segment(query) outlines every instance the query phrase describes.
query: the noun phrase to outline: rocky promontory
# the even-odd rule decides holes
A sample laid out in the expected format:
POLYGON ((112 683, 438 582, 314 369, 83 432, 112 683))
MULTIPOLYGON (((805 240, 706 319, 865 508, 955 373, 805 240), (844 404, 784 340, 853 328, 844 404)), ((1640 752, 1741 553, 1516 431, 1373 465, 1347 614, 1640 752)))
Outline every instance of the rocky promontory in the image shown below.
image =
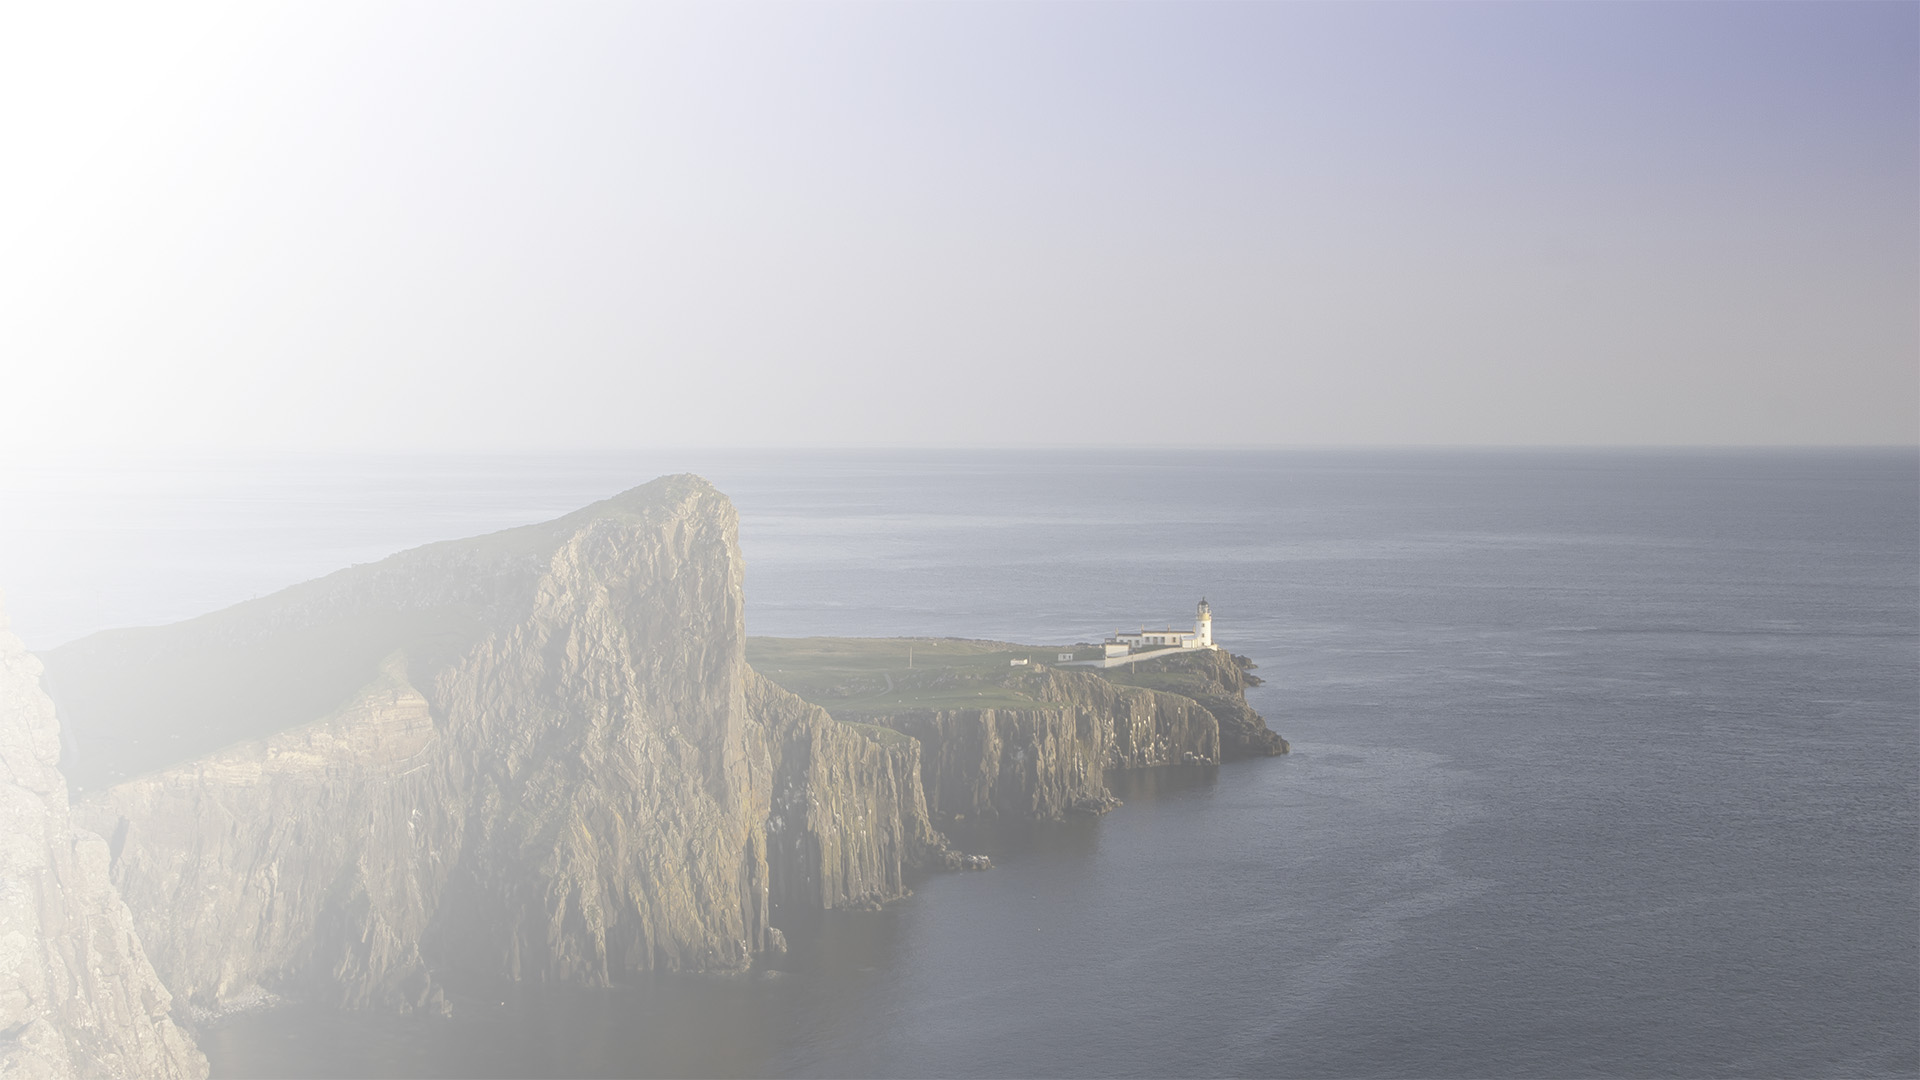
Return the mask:
MULTIPOLYGON (((1125 678, 985 656, 982 643, 931 642, 920 665, 872 670, 875 696, 798 682, 780 648, 751 667, 743 615, 743 571, 733 505, 701 478, 662 478, 551 522, 415 549, 174 626, 101 633, 46 654, 46 681, 69 724, 61 767, 75 787, 75 841, 48 840, 98 878, 128 926, 121 943, 157 977, 138 1000, 162 1047, 168 1004, 200 1018, 291 997, 350 1007, 443 1011, 449 974, 607 986, 642 970, 731 971, 783 946, 780 911, 874 907, 905 895, 915 867, 986 868, 987 860, 955 851, 933 822, 982 814, 1030 818, 1112 806, 1105 771, 1286 750, 1244 702, 1245 664, 1221 652, 1133 666, 1125 678)), ((54 778, 46 734, 34 750, 54 778)), ((187 1045, 176 1073, 197 1067, 187 1045)))
POLYGON ((1101 811, 1117 805, 1104 780, 1107 770, 1178 764, 1214 764, 1234 758, 1286 754, 1288 746, 1245 702, 1244 690, 1257 682, 1246 659, 1215 649, 1179 649, 1127 666, 1105 669, 1047 664, 1059 649, 959 639, 753 639, 748 654, 771 677, 845 721, 877 725, 911 736, 921 744, 923 784, 929 807, 937 817, 1057 818, 1070 811, 1101 811))
POLYGON ((73 773, 87 785, 75 814, 111 841, 111 871, 163 981, 194 1008, 210 1014, 283 995, 405 1010, 442 1008, 442 972, 605 985, 637 970, 737 970, 776 941, 774 902, 864 907, 903 895, 906 868, 951 857, 926 812, 915 743, 846 724, 755 676, 743 657, 742 572, 734 507, 704 480, 666 477, 551 523, 417 549, 176 626, 102 634, 49 653, 49 682, 77 721, 73 773))
POLYGON ((1248 658, 1217 650, 1169 650, 1145 662, 1100 671, 1102 678, 1119 685, 1142 687, 1191 699, 1207 710, 1218 723, 1221 752, 1223 759, 1274 756, 1289 752, 1287 741, 1268 727, 1264 719, 1247 704, 1244 691, 1262 681, 1251 673, 1254 665, 1248 658))

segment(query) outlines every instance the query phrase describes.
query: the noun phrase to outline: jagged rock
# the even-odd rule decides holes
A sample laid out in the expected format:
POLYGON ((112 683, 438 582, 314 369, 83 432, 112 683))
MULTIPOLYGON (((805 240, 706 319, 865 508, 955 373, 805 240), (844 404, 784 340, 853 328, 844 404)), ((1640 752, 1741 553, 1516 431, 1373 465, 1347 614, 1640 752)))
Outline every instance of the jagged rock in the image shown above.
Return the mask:
POLYGON ((57 767, 60 737, 53 704, 39 686, 41 665, 8 630, 4 611, 0 611, 0 790, 0 1077, 206 1077, 207 1060, 170 1015, 172 1000, 144 953, 130 914, 109 880, 108 842, 71 822, 67 782, 57 767))
MULTIPOLYGON (((1069 809, 1080 813, 1103 814, 1123 806, 1122 800, 1109 795, 1104 797, 1084 797, 1075 801, 1069 809)), ((1190 764, 1198 759, 1189 752, 1187 759, 1190 764)))
POLYGON ((760 678, 744 662, 743 577, 734 507, 702 479, 667 477, 553 522, 413 550, 181 625, 100 635, 49 654, 53 688, 82 715, 78 759, 89 780, 85 819, 114 837, 113 871, 168 987, 210 1013, 272 992, 398 1010, 439 1007, 435 972, 455 961, 490 976, 603 985, 648 968, 735 972, 783 939, 769 922, 773 902, 867 908, 902 895, 907 866, 944 863, 949 847, 928 821, 917 744, 890 731, 845 724, 760 678))
POLYGON ((931 825, 921 782, 920 743, 887 730, 840 723, 825 711, 751 672, 747 684, 747 707, 770 735, 774 778, 767 832, 775 904, 796 903, 818 907, 872 907, 905 894, 904 871, 907 867, 940 863, 948 843, 931 825))
MULTIPOLYGON (((844 723, 756 674, 745 662, 742 569, 734 507, 702 479, 660 479, 552 522, 418 548, 179 625, 99 634, 48 654, 48 681, 73 729, 69 775, 81 791, 74 818, 112 841, 74 841, 76 863, 110 873, 161 981, 189 1008, 208 1016, 285 995, 352 1007, 441 1010, 440 974, 456 962, 484 976, 605 985, 645 969, 740 972, 785 941, 770 921, 776 905, 872 909, 906 894, 911 867, 986 868, 986 858, 954 851, 928 815, 1048 817, 1115 807, 1104 771, 1286 750, 1239 695, 1248 678, 1232 660, 1211 652, 1175 674, 1179 691, 1030 666, 1012 675, 1036 707, 909 713, 876 724, 844 723)), ((13 1030, 18 1047, 52 1045, 32 1024, 13 1030)), ((164 1015, 164 990, 139 1006, 164 1015)))
POLYGON ((444 1000, 418 949, 457 849, 458 828, 446 749, 424 698, 407 680, 398 661, 331 717, 118 784, 81 804, 88 820, 115 838, 115 877, 141 921, 156 967, 207 1019, 294 992, 338 1005, 444 1010, 444 1000))
MULTIPOLYGON (((1047 819, 1073 812, 1103 813, 1121 805, 1105 786, 1105 770, 1176 764, 1217 764, 1224 759, 1287 753, 1287 745, 1244 700, 1244 689, 1260 681, 1247 673, 1250 661, 1216 650, 1180 650, 1133 665, 1101 671, 1037 667, 1010 674, 999 685, 1040 702, 1032 708, 906 709, 891 715, 861 714, 863 718, 919 739, 926 797, 932 813, 958 823, 971 815, 1047 819)), ((954 677, 949 672, 931 681, 936 686, 954 677)))
POLYGON ((962 821, 967 815, 1024 818, 1058 818, 1071 811, 1101 813, 1120 805, 1105 786, 1105 770, 1190 762, 1218 763, 1221 725, 1207 708, 1188 698, 1141 687, 1119 685, 1088 672, 1040 669, 1019 675, 1021 691, 1044 703, 1038 707, 908 711, 871 720, 912 736, 921 742, 925 793, 933 812, 962 821))
POLYGON ((1254 666, 1250 659, 1220 650, 1178 650, 1159 658, 1101 672, 1110 681, 1123 684, 1149 683, 1157 689, 1193 699, 1216 718, 1219 730, 1220 758, 1225 760, 1286 754, 1290 749, 1285 739, 1268 728, 1264 719, 1247 704, 1245 690, 1262 682, 1249 672, 1254 666))

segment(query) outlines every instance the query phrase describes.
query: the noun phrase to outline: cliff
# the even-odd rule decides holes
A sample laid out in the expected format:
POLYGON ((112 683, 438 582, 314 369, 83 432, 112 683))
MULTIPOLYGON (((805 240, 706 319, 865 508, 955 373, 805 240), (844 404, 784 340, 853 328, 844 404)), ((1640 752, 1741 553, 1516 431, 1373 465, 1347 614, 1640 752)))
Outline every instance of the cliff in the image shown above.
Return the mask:
POLYGON ((912 867, 973 865, 932 827, 935 815, 1038 817, 1112 806, 1105 771, 1286 750, 1240 696, 1252 677, 1222 653, 1133 666, 1122 680, 1043 666, 996 643, 757 639, 766 676, 749 666, 735 510, 706 482, 667 477, 551 522, 416 549, 175 626, 107 632, 49 653, 45 678, 69 723, 65 768, 77 791, 73 820, 109 840, 72 843, 112 879, 154 973, 188 1012, 208 1015, 289 995, 350 1007, 443 1010, 447 974, 607 985, 640 970, 737 970, 782 945, 781 910, 875 906, 905 894, 912 867))
POLYGON ((1104 811, 1117 804, 1105 785, 1105 770, 1182 763, 1218 763, 1219 725, 1208 712, 1189 699, 1144 689, 1117 686, 1085 673, 1039 669, 1010 679, 1041 703, 1033 707, 919 710, 869 718, 919 740, 924 750, 923 778, 929 803, 938 815, 1056 818, 1070 810, 1104 811))
POLYGON ((129 911, 109 881, 107 842, 71 821, 67 781, 56 767, 61 737, 52 702, 39 687, 41 666, 9 631, 0 611, 0 932, 0 1076, 44 1078, 89 1077, 205 1077, 207 1061, 170 1016, 171 997, 148 961, 129 911))
POLYGON ((641 969, 736 970, 781 940, 771 921, 775 903, 865 907, 903 894, 907 867, 954 857, 928 820, 917 745, 885 731, 844 724, 756 676, 745 661, 738 523, 731 504, 701 479, 667 477, 550 523, 416 549, 177 626, 102 634, 48 654, 49 684, 78 721, 73 770, 89 788, 75 812, 112 840, 111 871, 164 983, 200 1010, 219 1011, 288 992, 351 1006, 441 1008, 438 978, 454 966, 485 976, 606 984, 641 969))
POLYGON ((1172 650, 1163 656, 1131 665, 1101 670, 1099 675, 1115 684, 1140 687, 1189 698, 1204 707, 1218 721, 1222 756, 1226 759, 1282 755, 1290 750, 1284 738, 1267 727, 1265 720, 1246 703, 1245 690, 1262 682, 1250 672, 1254 666, 1249 659, 1218 650, 1172 650))
POLYGON ((922 744, 887 730, 837 722, 824 710, 754 674, 748 684, 750 709, 770 733, 775 777, 767 840, 775 906, 872 907, 906 892, 902 871, 908 866, 957 865, 958 856, 931 824, 920 778, 922 744))
POLYGON ((1104 783, 1106 770, 1176 764, 1216 764, 1225 759, 1286 753, 1287 745, 1245 701, 1244 690, 1259 681, 1248 673, 1249 661, 1215 650, 1186 650, 1116 669, 1047 667, 1059 649, 952 639, 814 639, 751 639, 748 652, 765 673, 843 719, 881 726, 913 737, 920 745, 922 779, 928 806, 937 817, 1057 818, 1070 811, 1102 811, 1118 804, 1104 783))

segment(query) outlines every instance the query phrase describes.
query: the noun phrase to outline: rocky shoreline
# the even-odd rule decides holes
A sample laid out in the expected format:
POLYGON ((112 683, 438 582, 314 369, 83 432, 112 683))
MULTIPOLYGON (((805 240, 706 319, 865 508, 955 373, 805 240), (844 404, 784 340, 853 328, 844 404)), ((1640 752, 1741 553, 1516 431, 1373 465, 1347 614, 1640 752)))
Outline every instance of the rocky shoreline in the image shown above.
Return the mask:
MULTIPOLYGON (((41 1022, 74 1046, 91 1021, 61 1013, 30 987, 0 1052, 43 1064, 21 1075, 202 1075, 206 1065, 173 1017, 202 1019, 284 998, 399 1012, 445 1010, 445 972, 605 987, 644 970, 739 972, 786 947, 776 909, 866 909, 906 896, 910 870, 990 868, 987 858, 955 850, 934 822, 974 817, 1045 818, 1115 806, 1104 771, 1286 751, 1243 700, 1247 662, 1213 651, 1115 678, 1040 667, 1011 674, 1029 708, 937 709, 839 719, 748 665, 736 512, 723 495, 695 476, 663 478, 550 523, 416 549, 176 626, 101 634, 47 654, 47 675, 78 750, 60 764, 80 778, 68 840, 66 781, 54 767, 53 709, 19 706, 41 692, 22 650, 6 688, 7 716, 38 755, 43 825, 11 860, 27 867, 40 849, 81 851, 102 911, 126 921, 120 989, 150 985, 120 1036, 150 1049, 105 1066, 54 1062, 41 1022)), ((20 985, 59 976, 49 962, 14 959, 20 985)), ((73 931, 41 917, 44 941, 67 942, 73 931)))

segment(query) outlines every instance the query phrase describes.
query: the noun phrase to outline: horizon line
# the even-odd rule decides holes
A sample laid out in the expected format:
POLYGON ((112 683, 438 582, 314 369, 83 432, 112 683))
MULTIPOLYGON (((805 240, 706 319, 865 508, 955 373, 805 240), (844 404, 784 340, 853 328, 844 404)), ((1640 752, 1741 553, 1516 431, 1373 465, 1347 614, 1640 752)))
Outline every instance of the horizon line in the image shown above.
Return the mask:
POLYGON ((1127 455, 1233 453, 1448 453, 1771 452, 1920 451, 1920 441, 1910 442, 1788 443, 1266 443, 1140 445, 1124 443, 1024 444, 658 444, 504 447, 227 447, 181 446, 134 448, 101 447, 7 453, 0 473, 18 468, 115 462, 165 462, 242 459, 273 460, 369 458, 459 459, 546 458, 656 454, 809 454, 848 455, 898 453, 918 454, 1017 453, 1114 454, 1127 455))

